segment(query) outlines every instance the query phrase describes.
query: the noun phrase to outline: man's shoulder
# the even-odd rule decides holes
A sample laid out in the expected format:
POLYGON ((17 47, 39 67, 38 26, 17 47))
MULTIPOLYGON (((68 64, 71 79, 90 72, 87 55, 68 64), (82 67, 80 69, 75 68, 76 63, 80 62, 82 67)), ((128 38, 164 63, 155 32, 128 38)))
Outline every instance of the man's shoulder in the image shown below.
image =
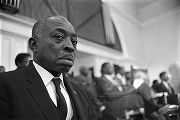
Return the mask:
POLYGON ((24 74, 24 69, 17 69, 15 70, 2 73, 0 73, 0 82, 4 82, 2 81, 8 82, 8 81, 12 82, 12 79, 17 79, 18 77, 22 77, 24 74))
POLYGON ((101 86, 108 85, 106 84, 111 85, 112 84, 109 79, 103 76, 98 79, 98 82, 101 86))
POLYGON ((79 85, 80 84, 73 83, 75 82, 70 81, 70 83, 76 91, 80 91, 81 92, 86 93, 86 91, 84 87, 79 85))
POLYGON ((108 80, 106 77, 102 76, 96 79, 98 80, 96 81, 101 82, 107 82, 108 80))
POLYGON ((89 94, 90 94, 88 90, 87 92, 87 89, 83 86, 81 86, 71 81, 70 80, 70 84, 74 87, 72 88, 76 91, 74 92, 77 92, 77 94, 83 97, 85 97, 89 98, 89 94))
POLYGON ((161 82, 162 83, 158 84, 158 87, 163 87, 165 85, 161 82))

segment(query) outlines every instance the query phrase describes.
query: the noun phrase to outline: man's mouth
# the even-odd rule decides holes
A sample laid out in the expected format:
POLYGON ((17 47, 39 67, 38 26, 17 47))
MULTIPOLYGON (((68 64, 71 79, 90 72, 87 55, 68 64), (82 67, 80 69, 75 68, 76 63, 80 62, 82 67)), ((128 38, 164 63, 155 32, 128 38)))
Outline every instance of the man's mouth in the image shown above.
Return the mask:
POLYGON ((59 59, 72 61, 74 60, 74 57, 71 55, 64 55, 66 56, 59 57, 59 59))
POLYGON ((59 59, 65 60, 72 61, 73 61, 73 58, 71 57, 63 57, 59 59))

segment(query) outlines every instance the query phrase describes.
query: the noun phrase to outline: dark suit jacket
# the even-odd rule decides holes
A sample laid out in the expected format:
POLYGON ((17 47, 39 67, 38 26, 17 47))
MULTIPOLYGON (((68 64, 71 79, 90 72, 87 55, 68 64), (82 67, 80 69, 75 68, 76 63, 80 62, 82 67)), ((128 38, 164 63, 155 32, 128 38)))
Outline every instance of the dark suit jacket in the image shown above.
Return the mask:
POLYGON ((111 115, 112 116, 121 117, 122 113, 123 112, 121 108, 122 108, 122 104, 125 104, 123 103, 127 101, 124 101, 123 96, 125 96, 130 92, 128 91, 124 92, 120 92, 117 87, 112 84, 107 78, 102 76, 102 77, 96 80, 96 87, 99 99, 103 102, 106 107, 105 114, 111 115))
POLYGON ((170 93, 170 92, 163 83, 160 83, 157 88, 158 92, 167 92, 169 94, 174 94, 175 93, 174 90, 170 85, 169 83, 170 90, 171 88, 172 93, 170 93))
MULTIPOLYGON (((30 62, 27 68, 17 69, 17 70, 1 74, 0 75, 0 120, 59 120, 56 108, 53 103, 41 78, 34 67, 32 63, 33 62, 30 62)), ((74 84, 70 83, 67 76, 64 73, 63 78, 64 76, 64 82, 71 99, 76 109, 77 117, 78 115, 78 120, 96 120, 96 115, 93 103, 91 102, 91 98, 89 94, 74 84)))

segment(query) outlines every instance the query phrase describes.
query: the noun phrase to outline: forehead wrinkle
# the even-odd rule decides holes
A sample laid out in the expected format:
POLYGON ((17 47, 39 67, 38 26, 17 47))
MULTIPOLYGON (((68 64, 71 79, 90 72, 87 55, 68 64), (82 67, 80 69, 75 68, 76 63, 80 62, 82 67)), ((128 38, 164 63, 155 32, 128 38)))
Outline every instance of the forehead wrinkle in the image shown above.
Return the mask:
POLYGON ((63 24, 65 23, 57 22, 53 22, 55 21, 51 22, 47 24, 48 28, 52 30, 53 31, 63 31, 69 34, 69 33, 74 34, 76 34, 74 29, 72 25, 67 23, 63 24))
POLYGON ((58 31, 59 28, 59 31, 62 30, 66 32, 68 34, 73 34, 77 36, 73 26, 71 24, 67 19, 61 16, 57 16, 48 18, 47 17, 46 24, 42 26, 41 31, 42 31, 46 30, 50 32, 51 30, 51 32, 54 31, 58 31))

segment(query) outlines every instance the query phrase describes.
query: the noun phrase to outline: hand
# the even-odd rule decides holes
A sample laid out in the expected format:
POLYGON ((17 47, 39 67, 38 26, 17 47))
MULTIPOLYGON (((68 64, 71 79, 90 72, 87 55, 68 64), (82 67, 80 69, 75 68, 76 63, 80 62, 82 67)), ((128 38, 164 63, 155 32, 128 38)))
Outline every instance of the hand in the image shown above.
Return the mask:
POLYGON ((104 111, 106 108, 105 106, 101 106, 100 108, 100 112, 104 111))

